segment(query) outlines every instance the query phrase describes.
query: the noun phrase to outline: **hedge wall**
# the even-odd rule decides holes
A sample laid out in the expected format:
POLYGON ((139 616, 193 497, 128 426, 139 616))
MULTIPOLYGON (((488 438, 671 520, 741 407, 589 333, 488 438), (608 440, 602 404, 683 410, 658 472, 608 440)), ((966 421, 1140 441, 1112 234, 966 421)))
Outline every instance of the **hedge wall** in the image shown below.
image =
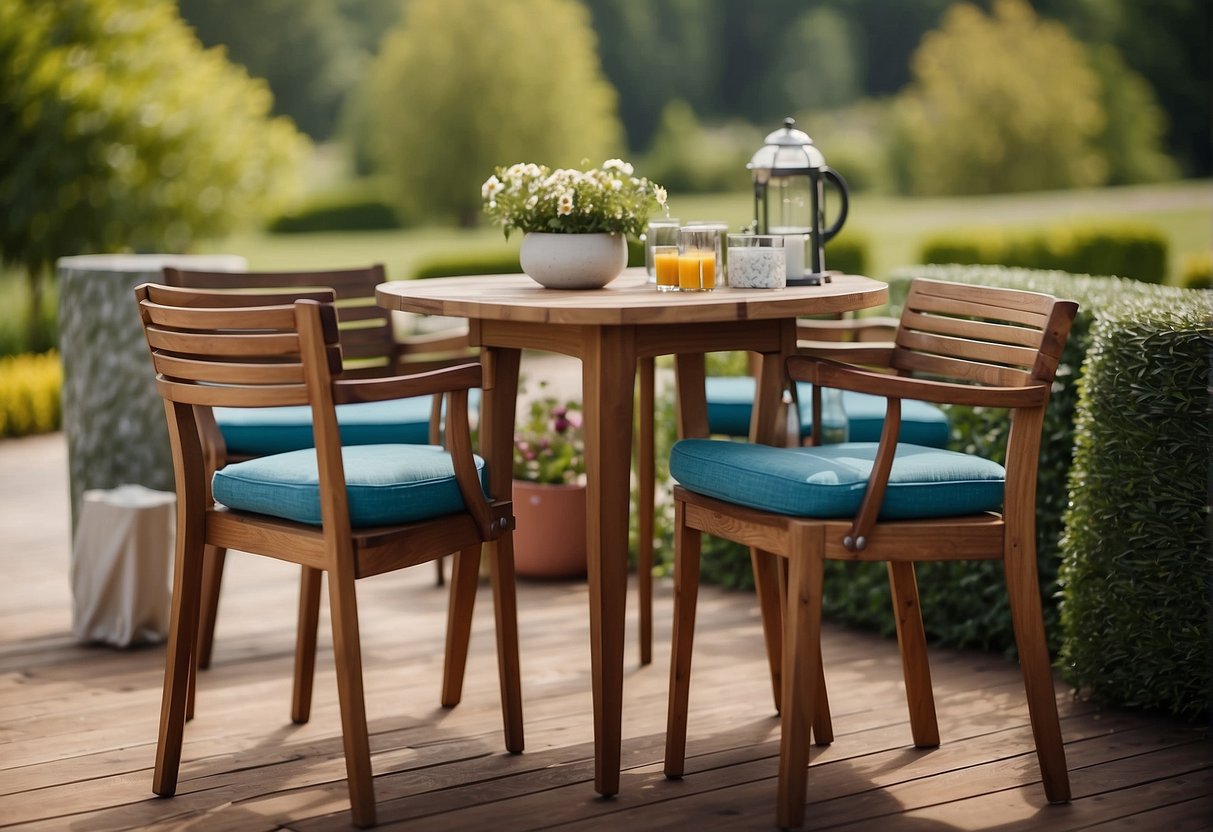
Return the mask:
POLYGON ((1210 594, 1213 589, 1213 561, 1209 524, 1209 467, 1213 454, 1209 391, 1213 304, 1207 291, 1123 300, 1098 318, 1091 332, 1076 416, 1074 461, 1069 478, 1071 503, 1065 517, 1061 578, 1062 664, 1066 679, 1099 699, 1123 705, 1165 710, 1194 721, 1208 715, 1213 687, 1213 637, 1210 632, 1210 594))
POLYGON ((62 368, 57 352, 51 351, 43 354, 30 354, 0 357, 0 437, 15 437, 52 432, 61 428, 61 400, 62 368))
POLYGON ((994 231, 949 232, 931 237, 923 245, 918 258, 922 263, 997 264, 1012 267, 1059 270, 1075 274, 1116 275, 1154 283, 1162 283, 1168 270, 1168 243, 1161 231, 1137 226, 1083 226, 1038 232, 1010 234, 994 231))

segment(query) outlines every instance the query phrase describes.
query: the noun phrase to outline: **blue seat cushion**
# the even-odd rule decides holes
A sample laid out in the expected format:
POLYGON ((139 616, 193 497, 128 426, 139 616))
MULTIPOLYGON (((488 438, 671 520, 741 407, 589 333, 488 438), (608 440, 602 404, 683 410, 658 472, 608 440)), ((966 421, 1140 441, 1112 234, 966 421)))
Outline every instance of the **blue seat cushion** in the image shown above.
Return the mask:
MULTIPOLYGON (((267 408, 214 408, 214 414, 229 454, 259 456, 314 447, 310 406, 267 408)), ((432 396, 420 396, 406 399, 338 405, 336 409, 342 445, 388 444, 423 444, 429 442, 429 423, 432 406, 432 396)), ((479 390, 471 390, 469 397, 469 407, 474 407, 479 398, 479 390)))
MULTIPOLYGON (((409 523, 462 511, 465 505, 455 479, 449 452, 438 446, 408 444, 345 446, 342 451, 351 524, 354 528, 409 523)), ((317 453, 311 448, 272 455, 227 465, 213 476, 213 499, 229 508, 269 515, 312 525, 321 525, 317 453)), ((483 488, 487 489, 487 475, 483 459, 474 457, 483 488)))
MULTIPOLYGON (((874 443, 848 443, 810 447, 782 448, 725 440, 687 439, 674 444, 669 465, 673 478, 688 490, 728 502, 779 514, 821 518, 850 518, 858 512, 878 446, 874 443)), ((967 515, 1000 508, 1006 471, 1000 464, 965 454, 909 444, 898 445, 879 518, 888 520, 967 515)))
MULTIPOLYGON (((708 377, 706 387, 709 431, 715 435, 748 436, 756 383, 752 376, 735 377, 708 377)), ((901 441, 931 447, 946 447, 950 432, 948 418, 944 411, 930 403, 906 399, 902 401, 901 441)), ((886 406, 885 397, 843 390, 843 405, 848 418, 849 440, 859 442, 878 442, 883 426, 886 406)), ((802 437, 811 436, 813 427, 811 404, 812 384, 798 381, 797 386, 802 437)))

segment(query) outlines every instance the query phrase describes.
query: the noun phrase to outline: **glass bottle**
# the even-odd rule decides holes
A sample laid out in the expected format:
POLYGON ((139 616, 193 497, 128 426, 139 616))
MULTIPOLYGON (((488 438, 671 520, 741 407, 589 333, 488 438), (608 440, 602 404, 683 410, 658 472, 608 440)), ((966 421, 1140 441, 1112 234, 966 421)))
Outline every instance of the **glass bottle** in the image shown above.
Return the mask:
POLYGON ((835 444, 849 442, 849 424, 844 405, 842 389, 822 387, 821 426, 821 444, 835 444))

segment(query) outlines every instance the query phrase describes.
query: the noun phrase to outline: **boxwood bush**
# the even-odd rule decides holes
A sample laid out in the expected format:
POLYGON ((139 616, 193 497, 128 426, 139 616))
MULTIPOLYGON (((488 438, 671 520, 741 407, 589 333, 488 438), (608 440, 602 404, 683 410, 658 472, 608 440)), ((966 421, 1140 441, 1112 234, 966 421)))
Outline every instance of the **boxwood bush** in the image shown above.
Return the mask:
POLYGON ((1046 231, 1006 234, 997 231, 951 232, 930 237, 923 245, 919 255, 920 262, 936 264, 1000 264, 1004 266, 1065 271, 1076 274, 1116 275, 1154 283, 1162 283, 1167 273, 1168 245, 1165 236, 1158 230, 1132 226, 1080 226, 1046 231))
POLYGON ((1211 704, 1213 641, 1210 631, 1210 592, 1213 587, 1213 555, 1210 547, 1208 474, 1213 452, 1208 389, 1213 330, 1210 323, 1213 306, 1206 291, 1145 298, 1125 298, 1098 317, 1091 331, 1086 363, 1078 391, 1074 462, 1069 475, 1070 500, 1062 543, 1062 662, 1064 677, 1096 698, 1122 705, 1164 710, 1193 720, 1205 717, 1211 704))
POLYGON ((419 261, 413 268, 412 277, 416 279, 464 275, 503 274, 520 273, 520 267, 517 246, 503 246, 499 248, 477 251, 458 251, 453 253, 436 255, 419 261))
POLYGON ((279 217, 269 223, 266 229, 272 233, 305 233, 335 231, 391 230, 401 228, 402 224, 394 210, 382 197, 378 185, 370 180, 360 180, 329 191, 322 192, 311 198, 296 211, 279 217))

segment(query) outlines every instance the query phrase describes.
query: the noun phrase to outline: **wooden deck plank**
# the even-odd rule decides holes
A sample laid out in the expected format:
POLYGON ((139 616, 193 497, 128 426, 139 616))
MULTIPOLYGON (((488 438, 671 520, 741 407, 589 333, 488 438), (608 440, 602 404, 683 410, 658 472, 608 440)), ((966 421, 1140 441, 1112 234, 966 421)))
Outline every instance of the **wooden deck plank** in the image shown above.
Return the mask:
MULTIPOLYGON (((641 669, 634 643, 635 609, 628 610, 622 792, 608 801, 594 795, 586 587, 583 582, 521 583, 519 613, 527 751, 520 756, 504 753, 489 594, 480 588, 464 701, 451 711, 438 707, 446 597, 425 568, 360 582, 360 611, 375 780, 382 828, 406 830, 659 830, 694 827, 725 830, 773 829, 778 740, 756 606, 748 594, 703 590, 692 680, 686 777, 672 782, 662 775, 671 596, 668 582, 655 585, 654 664, 641 669)), ((305 726, 291 726, 288 717, 297 572, 289 566, 236 553, 229 560, 212 669, 200 676, 197 718, 187 727, 179 795, 167 800, 150 795, 151 769, 164 659, 161 647, 126 650, 76 645, 71 638, 65 480, 62 437, 0 443, 0 573, 0 823, 5 830, 292 830, 318 832, 350 828, 327 619, 322 617, 313 719, 305 726), (26 466, 18 477, 9 462, 26 466)), ((1056 686, 1076 797, 1070 806, 1048 807, 1041 791, 1018 667, 995 655, 931 650, 942 746, 916 751, 911 742, 895 642, 827 626, 823 647, 835 722, 834 745, 811 750, 807 827, 900 830, 1165 829, 1169 832, 1213 829, 1213 765, 1206 736, 1165 718, 1095 708, 1056 686)))

